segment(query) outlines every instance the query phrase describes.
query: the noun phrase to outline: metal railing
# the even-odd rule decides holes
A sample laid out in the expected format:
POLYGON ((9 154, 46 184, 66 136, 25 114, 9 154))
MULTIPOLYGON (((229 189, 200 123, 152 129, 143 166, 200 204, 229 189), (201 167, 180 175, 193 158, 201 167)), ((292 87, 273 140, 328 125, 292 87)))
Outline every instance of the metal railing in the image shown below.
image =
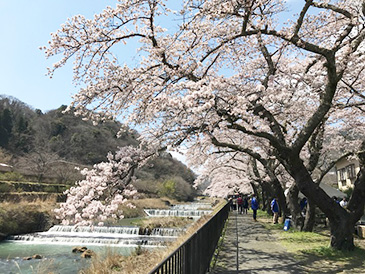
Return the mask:
POLYGON ((148 274, 205 274, 209 269, 210 263, 217 245, 229 213, 229 204, 227 204, 188 239, 182 244, 163 261, 148 274))

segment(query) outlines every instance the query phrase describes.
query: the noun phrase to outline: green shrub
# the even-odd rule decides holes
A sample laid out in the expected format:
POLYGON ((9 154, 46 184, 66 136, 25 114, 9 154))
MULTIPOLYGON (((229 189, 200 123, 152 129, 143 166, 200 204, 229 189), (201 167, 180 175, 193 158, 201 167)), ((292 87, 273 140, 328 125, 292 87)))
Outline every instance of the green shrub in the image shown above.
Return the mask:
POLYGON ((176 190, 176 183, 172 180, 167 180, 163 182, 158 184, 158 193, 160 197, 164 197, 175 198, 176 190))
POLYGON ((0 180, 11 181, 20 181, 24 180, 24 178, 20 173, 14 172, 7 172, 5 173, 0 173, 0 180))
POLYGON ((14 187, 11 184, 3 182, 0 182, 0 193, 4 193, 14 191, 14 187))
POLYGON ((43 189, 44 192, 53 193, 57 193, 58 191, 58 190, 57 186, 53 186, 52 185, 48 186, 45 186, 43 189))
POLYGON ((144 216, 144 212, 143 208, 138 207, 134 208, 126 207, 128 206, 123 206, 122 208, 124 217, 127 218, 133 218, 137 217, 144 216))

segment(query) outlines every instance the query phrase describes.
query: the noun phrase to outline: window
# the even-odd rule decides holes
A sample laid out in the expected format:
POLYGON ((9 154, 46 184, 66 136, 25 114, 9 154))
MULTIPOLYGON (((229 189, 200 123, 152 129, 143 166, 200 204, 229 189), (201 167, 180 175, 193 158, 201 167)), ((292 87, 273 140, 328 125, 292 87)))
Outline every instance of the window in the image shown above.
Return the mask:
POLYGON ((347 178, 346 168, 341 168, 343 169, 338 170, 338 176, 340 181, 345 181, 347 178))
POLYGON ((346 167, 347 171, 348 178, 350 178, 351 179, 356 177, 355 166, 356 165, 353 164, 349 165, 346 167))

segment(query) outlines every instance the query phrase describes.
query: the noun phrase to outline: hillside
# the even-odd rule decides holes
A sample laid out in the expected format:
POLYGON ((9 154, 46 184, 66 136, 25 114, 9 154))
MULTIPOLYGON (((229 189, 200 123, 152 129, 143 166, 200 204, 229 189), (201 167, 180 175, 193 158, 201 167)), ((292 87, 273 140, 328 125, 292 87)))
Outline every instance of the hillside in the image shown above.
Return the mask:
MULTIPOLYGON (((70 185, 81 178, 75 167, 90 167, 94 164, 106 160, 106 153, 115 151, 119 147, 129 145, 138 146, 138 132, 134 131, 126 132, 118 139, 117 134, 121 124, 115 121, 108 121, 95 126, 89 121, 85 121, 71 113, 64 113, 66 106, 43 113, 39 110, 35 110, 24 103, 12 97, 0 96, 0 163, 8 164, 14 167, 12 171, 21 175, 21 180, 34 181, 41 183, 53 183, 70 185)), ((178 195, 182 198, 190 198, 193 193, 191 186, 195 177, 194 173, 183 164, 172 158, 170 154, 166 153, 152 161, 136 174, 138 187, 140 191, 148 195, 157 195, 165 192, 167 181, 175 187, 172 196, 178 195)))

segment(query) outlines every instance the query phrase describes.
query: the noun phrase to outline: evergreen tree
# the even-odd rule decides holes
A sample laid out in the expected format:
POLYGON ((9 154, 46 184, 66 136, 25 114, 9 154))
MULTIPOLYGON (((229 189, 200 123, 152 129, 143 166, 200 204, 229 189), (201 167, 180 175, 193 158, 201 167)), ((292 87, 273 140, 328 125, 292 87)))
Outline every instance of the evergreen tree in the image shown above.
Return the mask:
POLYGON ((0 144, 2 147, 7 148, 8 144, 12 134, 12 130, 13 124, 11 111, 9 109, 5 108, 4 110, 3 108, 0 118, 0 144))

